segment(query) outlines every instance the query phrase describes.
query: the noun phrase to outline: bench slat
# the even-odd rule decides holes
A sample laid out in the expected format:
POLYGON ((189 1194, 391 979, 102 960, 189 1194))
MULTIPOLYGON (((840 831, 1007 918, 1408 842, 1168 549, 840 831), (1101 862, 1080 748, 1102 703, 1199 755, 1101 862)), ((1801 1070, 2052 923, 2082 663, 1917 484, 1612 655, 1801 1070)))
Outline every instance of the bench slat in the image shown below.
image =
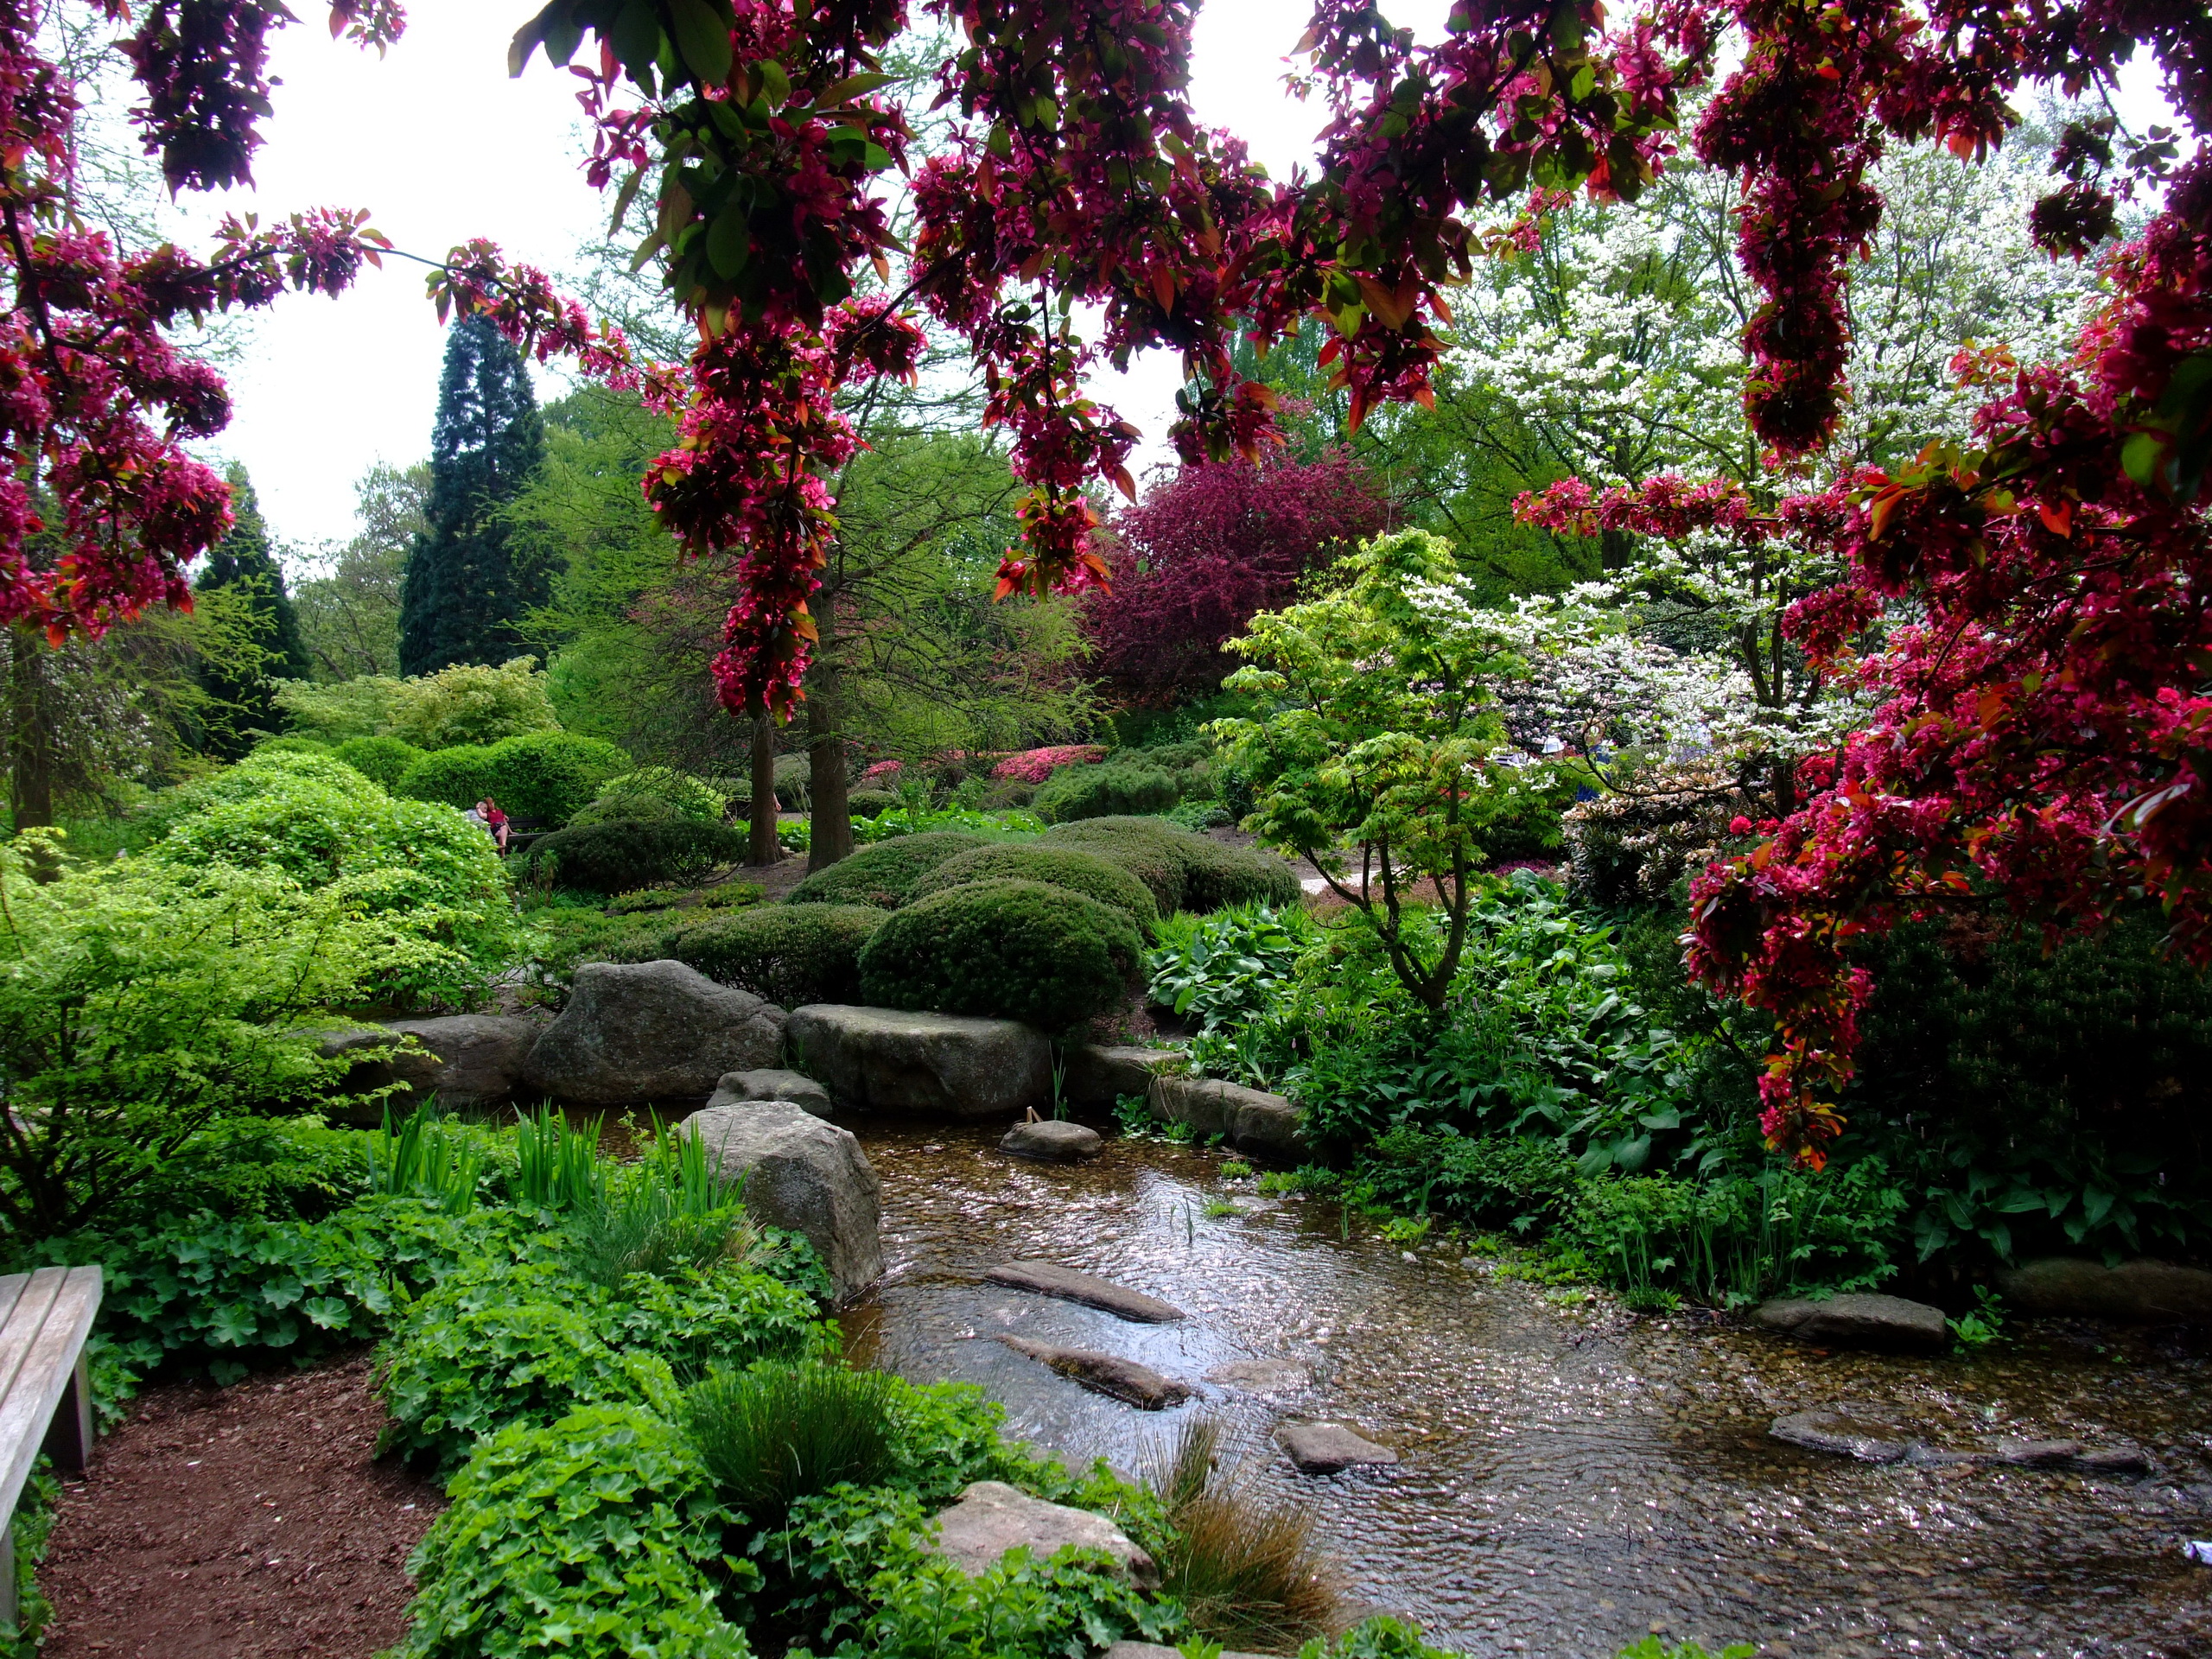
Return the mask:
POLYGON ((66 1278, 67 1269, 46 1267, 27 1274, 10 1276, 20 1281, 19 1290, 4 1323, 0 1323, 0 1402, 12 1391, 66 1278))
POLYGON ((59 1402, 72 1379, 100 1304, 104 1278, 99 1267, 39 1269, 18 1301, 16 1314, 0 1332, 0 1370, 6 1373, 0 1400, 0 1522, 12 1514, 59 1402), (18 1333, 34 1312, 39 1322, 17 1352, 18 1333))

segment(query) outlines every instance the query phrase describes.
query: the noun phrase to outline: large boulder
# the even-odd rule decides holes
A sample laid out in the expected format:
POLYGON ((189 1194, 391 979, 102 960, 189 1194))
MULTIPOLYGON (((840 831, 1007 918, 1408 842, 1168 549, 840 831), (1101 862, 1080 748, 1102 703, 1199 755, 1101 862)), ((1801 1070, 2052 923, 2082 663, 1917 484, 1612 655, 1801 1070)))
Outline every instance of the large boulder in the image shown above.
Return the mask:
MULTIPOLYGON (((529 1020, 512 1016, 466 1014, 401 1021, 321 1034, 318 1048, 324 1058, 354 1057, 354 1063, 340 1086, 349 1094, 400 1085, 386 1100, 394 1112, 410 1111, 435 1095, 443 1104, 459 1107, 496 1105, 511 1100, 522 1084, 527 1057, 542 1028, 529 1020)), ((348 1120, 374 1124, 380 1122, 386 1105, 381 1103, 347 1113, 348 1120)))
POLYGON ((1008 1550, 1023 1546, 1038 1562, 1070 1545, 1103 1552, 1112 1560, 1114 1575, 1148 1587, 1159 1583, 1158 1567, 1151 1557, 1104 1516, 1035 1498, 1004 1483, 984 1481, 969 1484, 957 1502, 937 1516, 938 1535, 930 1548, 972 1577, 996 1566, 1008 1550))
POLYGON ((1211 1079, 1157 1074, 1152 1080, 1147 1098, 1152 1116, 1157 1121, 1187 1124, 1199 1137, 1217 1136, 1240 1150, 1288 1160, 1304 1156, 1308 1148, 1295 1104, 1284 1096, 1211 1079))
POLYGON ((655 1100, 705 1099, 728 1072, 772 1066, 779 1058, 786 1016, 782 1009, 742 990, 718 984, 682 963, 666 960, 635 964, 588 963, 576 969, 567 1007, 537 1039, 528 1058, 524 1080, 534 1089, 576 1103, 613 1106, 655 1100))
POLYGON ((1943 1313, 1935 1306, 1892 1296, 1866 1294, 1845 1294, 1822 1300, 1778 1299, 1762 1304, 1754 1319, 1762 1326, 1816 1346, 1927 1352, 1941 1351, 1950 1344, 1950 1332, 1943 1313))
POLYGON ((784 1100, 800 1105, 814 1116, 828 1120, 834 1114, 831 1096, 821 1084, 798 1072, 780 1069, 758 1069, 728 1073, 720 1078, 708 1103, 709 1107, 764 1100, 784 1100))
POLYGON ((791 1103, 770 1101, 709 1106, 683 1120, 677 1133, 696 1137, 723 1178, 739 1185, 749 1211, 760 1221, 800 1233, 809 1240, 830 1272, 840 1306, 850 1301, 883 1274, 879 1180, 855 1136, 791 1103))
POLYGON ((1182 1059, 1178 1050, 1128 1046, 1082 1045, 1068 1048, 1064 1058, 1063 1096, 1068 1105, 1087 1110, 1110 1110, 1122 1096, 1146 1097, 1155 1073, 1162 1065, 1182 1059))
POLYGON ((2212 1323, 2212 1271, 2150 1259, 2136 1259, 2109 1268, 2095 1261, 2053 1257, 2031 1261, 1997 1274, 1998 1288, 2012 1310, 2031 1315, 2089 1317, 2128 1323, 2212 1323))
POLYGON ((824 1084, 841 1105, 871 1111, 913 1113, 968 1119, 1004 1117, 1047 1104, 1051 1096, 1051 1047, 1045 1036, 1015 1021, 818 1003, 795 1010, 785 1030, 796 1059, 824 1084))

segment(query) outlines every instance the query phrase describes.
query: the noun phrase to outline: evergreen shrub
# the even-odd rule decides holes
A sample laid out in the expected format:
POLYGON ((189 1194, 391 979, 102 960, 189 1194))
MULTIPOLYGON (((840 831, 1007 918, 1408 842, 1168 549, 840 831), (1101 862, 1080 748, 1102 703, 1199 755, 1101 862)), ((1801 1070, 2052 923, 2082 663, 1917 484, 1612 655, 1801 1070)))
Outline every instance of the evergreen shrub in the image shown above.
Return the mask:
POLYGON ((530 847, 527 868, 531 880, 543 885, 610 894, 658 886, 690 887, 699 883, 720 868, 741 862, 747 848, 743 828, 676 819, 653 822, 630 820, 574 826, 543 837, 530 847))
POLYGON ((610 779, 631 771, 631 759, 621 748, 603 740, 562 732, 543 732, 509 737, 490 747, 492 794, 511 817, 531 820, 553 829, 563 826, 601 793, 610 779))
POLYGON ((987 844, 982 837, 958 831, 931 831, 893 838, 861 849, 845 859, 810 874, 789 894, 789 904, 855 905, 893 911, 906 902, 916 883, 945 861, 987 844))
POLYGON ((723 791, 706 781, 664 766, 648 766, 607 779, 596 798, 573 815, 569 823, 578 825, 626 820, 679 819, 715 823, 725 822, 730 800, 723 791))
POLYGON ((1111 817, 1058 825, 1046 833, 1046 844, 1082 848, 1123 868, 1149 888, 1163 917, 1179 910, 1206 912, 1232 906, 1262 904, 1282 906, 1298 903, 1303 892, 1294 870, 1279 860, 1251 849, 1230 847, 1156 817, 1111 817))
POLYGON ((820 1002, 850 1003, 861 1001, 860 951, 888 913, 877 908, 834 904, 764 906, 677 926, 656 939, 656 954, 680 961, 721 983, 735 986, 787 1008, 820 1002))
POLYGON ((848 793, 848 810, 854 817, 872 819, 899 805, 899 798, 895 794, 887 791, 866 788, 856 788, 848 793))
POLYGON ((413 764, 427 752, 402 739, 389 735, 349 738, 330 751, 336 759, 360 772, 386 791, 397 792, 401 779, 413 764))
POLYGON ((879 928, 860 953, 863 1000, 876 1006, 1018 1020, 1046 1032, 1061 1032, 1117 1006, 1141 963, 1144 942, 1127 912, 1068 890, 1031 880, 1000 879, 954 887, 917 900, 895 913, 879 928))
POLYGON ((465 810, 488 795, 496 795, 492 745, 457 745, 425 753, 408 767, 391 792, 407 798, 441 804, 465 810))
POLYGON ((327 754, 332 753, 331 746, 309 736, 293 733, 264 737, 254 746, 254 753, 300 753, 316 754, 327 754))
POLYGON ((1155 767, 1109 762, 1102 765, 1075 765, 1061 768, 1038 791, 1031 809, 1048 823, 1064 823, 1114 816, 1163 812, 1176 805, 1181 792, 1173 776, 1155 767))
POLYGON ((1073 891, 1125 912, 1148 937, 1160 918, 1155 902, 1143 883, 1122 868, 1094 853, 1079 849, 1011 843, 986 846, 954 856, 923 876, 912 889, 910 903, 938 892, 977 881, 1008 878, 1037 881, 1073 891))

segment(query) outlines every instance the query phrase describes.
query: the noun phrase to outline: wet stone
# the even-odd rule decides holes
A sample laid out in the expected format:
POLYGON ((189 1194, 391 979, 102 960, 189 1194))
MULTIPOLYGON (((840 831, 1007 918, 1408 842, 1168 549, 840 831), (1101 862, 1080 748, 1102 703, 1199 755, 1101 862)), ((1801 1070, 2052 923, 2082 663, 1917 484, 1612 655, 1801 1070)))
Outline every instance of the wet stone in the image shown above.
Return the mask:
POLYGON ((1286 1423, 1278 1430, 1276 1437, 1294 1465, 1304 1474, 1333 1474, 1352 1466, 1395 1465, 1399 1460, 1396 1452, 1369 1440, 1345 1425, 1327 1423, 1286 1423))
POLYGON ((1004 1344, 1090 1389, 1147 1410, 1158 1410, 1182 1403, 1192 1397, 1194 1391, 1186 1385, 1137 1362, 1100 1351, 1068 1348, 1005 1333, 998 1338, 1004 1344))
POLYGON ((1785 1414, 1774 1420, 1769 1433, 1777 1440, 1808 1450, 1878 1464, 1902 1462, 1914 1447, 1912 1439, 1900 1433, 1895 1421, 1872 1408, 1835 1405, 1785 1414))
POLYGON ((715 1091, 708 1103, 710 1107, 736 1104, 751 1101, 786 1101, 798 1105, 811 1116, 826 1120, 833 1116, 833 1105, 829 1091, 820 1084, 799 1072, 780 1069, 757 1069, 726 1073, 718 1079, 715 1091))
POLYGON ((1163 1300, 1097 1276, 1043 1261, 1018 1261, 990 1268, 984 1276, 987 1281, 1098 1308, 1135 1323, 1166 1323, 1185 1319, 1183 1311, 1163 1300))
POLYGON ((1034 1498, 1003 1483, 984 1481, 969 1484, 957 1502, 938 1515, 938 1537, 931 1549, 972 1577, 996 1566, 1009 1549, 1026 1547, 1033 1560, 1042 1560, 1067 1545, 1097 1550, 1113 1559, 1115 1574, 1146 1586, 1158 1583, 1158 1569, 1152 1558, 1103 1516, 1034 1498))
POLYGON ((1096 1130, 1071 1122, 1044 1120, 1018 1123, 1001 1140, 1000 1149, 1013 1155, 1050 1162, 1077 1162, 1097 1156, 1103 1149, 1103 1139, 1096 1130))
POLYGON ((1310 1370, 1303 1364, 1283 1359, 1264 1358, 1227 1362, 1205 1372, 1205 1381, 1252 1393, 1265 1395, 1289 1394, 1310 1386, 1313 1377, 1310 1370))
POLYGON ((1938 1352, 1949 1344, 1948 1321, 1940 1308, 1897 1297, 1868 1294, 1847 1294, 1817 1301, 1800 1299, 1777 1299, 1760 1306, 1754 1317, 1761 1326, 1815 1346, 1902 1351, 1938 1352))

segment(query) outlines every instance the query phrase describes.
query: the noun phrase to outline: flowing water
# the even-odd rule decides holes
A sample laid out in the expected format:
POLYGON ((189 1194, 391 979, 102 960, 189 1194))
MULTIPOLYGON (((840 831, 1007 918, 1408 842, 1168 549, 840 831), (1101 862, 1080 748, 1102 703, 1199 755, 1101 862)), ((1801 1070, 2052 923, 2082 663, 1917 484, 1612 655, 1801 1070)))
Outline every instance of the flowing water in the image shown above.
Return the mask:
POLYGON ((996 1152, 997 1129, 886 1130, 866 1120, 855 1126, 883 1183, 887 1280, 845 1319, 854 1356, 919 1381, 965 1378, 1004 1402, 1016 1433, 1128 1469, 1182 1413, 1217 1412, 1278 1488, 1309 1501, 1361 1604, 1419 1619, 1435 1643, 1469 1652, 1599 1659, 1651 1631, 1708 1646, 1752 1640, 1768 1655, 2203 1656, 2212 1659, 2212 1572, 2183 1558, 2182 1541, 2212 1535, 2212 1352, 2168 1334, 2037 1323, 1975 1357, 1905 1358, 1815 1351, 1694 1314, 1635 1319, 1602 1298, 1503 1279, 1439 1248, 1406 1252, 1330 1202, 1262 1196, 1220 1175, 1220 1154, 1117 1140, 1095 1164, 1069 1169, 1020 1163, 996 1152), (1974 1447, 2003 1436, 2133 1441, 2152 1453, 2158 1473, 2132 1481, 2012 1468, 1874 1466, 1796 1450, 1767 1437, 1776 1414, 1845 1399, 1905 1408, 1948 1445, 1974 1447), (1165 1414, 1143 1413, 1084 1389, 993 1339, 1001 1332, 1122 1354, 1194 1384, 1226 1360, 1282 1357, 1311 1368, 1311 1386, 1273 1398, 1205 1384, 1202 1400, 1165 1414), (1165 1297, 1191 1317, 1155 1326, 981 1282, 990 1265, 1045 1257, 1165 1297), (1319 1478, 1297 1475, 1268 1438, 1286 1416, 1347 1422, 1401 1452, 1398 1465, 1319 1478), (1205 1205, 1226 1197, 1241 1213, 1209 1218, 1205 1205))

